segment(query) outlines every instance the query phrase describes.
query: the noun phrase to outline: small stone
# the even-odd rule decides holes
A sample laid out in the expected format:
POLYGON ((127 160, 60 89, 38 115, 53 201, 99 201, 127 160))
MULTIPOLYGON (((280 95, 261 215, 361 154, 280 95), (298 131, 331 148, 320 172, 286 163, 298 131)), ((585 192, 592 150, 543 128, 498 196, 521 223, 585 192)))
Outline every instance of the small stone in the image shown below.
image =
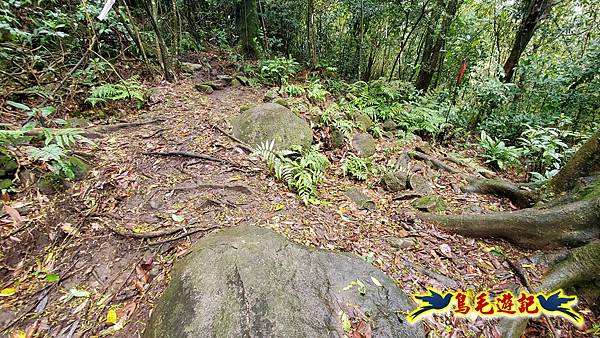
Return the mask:
POLYGON ((248 86, 250 82, 248 78, 242 75, 238 75, 234 78, 237 80, 243 85, 246 86, 248 86))
POLYGON ((275 100, 279 95, 278 94, 278 90, 275 88, 273 88, 266 92, 263 98, 263 102, 271 102, 275 100))
POLYGON ((373 210, 377 208, 373 200, 366 194, 357 188, 352 188, 346 191, 346 196, 355 204, 358 209, 365 210, 373 210))
POLYGON ((405 190, 407 187, 407 182, 408 176, 405 172, 401 171, 395 171, 393 172, 389 172, 384 175, 382 179, 383 186, 387 191, 394 192, 405 190))
POLYGON ((241 86, 242 85, 240 81, 238 79, 234 79, 231 81, 231 85, 233 88, 237 88, 241 86))
POLYGON ((396 237, 386 237, 386 242, 393 247, 397 249, 408 249, 417 245, 418 243, 417 239, 414 237, 406 237, 402 238, 396 237))
POLYGON ((431 212, 437 212, 446 210, 447 206, 443 199, 438 196, 427 195, 429 196, 424 196, 419 198, 412 202, 412 205, 416 208, 420 210, 425 210, 431 212))
POLYGON ((211 86, 204 84, 197 84, 195 87, 197 90, 203 93, 207 94, 211 94, 215 91, 214 90, 211 86))
POLYGON ((398 129, 397 123, 395 122, 391 119, 387 119, 382 123, 382 127, 384 131, 393 131, 398 129))
POLYGON ((365 133, 356 133, 352 138, 351 142, 352 148, 356 151, 358 156, 363 157, 367 157, 372 156, 375 152, 375 141, 371 134, 365 133))
POLYGON ((273 102, 283 106, 287 108, 290 108, 290 104, 289 103, 286 99, 282 98, 276 98, 273 102))

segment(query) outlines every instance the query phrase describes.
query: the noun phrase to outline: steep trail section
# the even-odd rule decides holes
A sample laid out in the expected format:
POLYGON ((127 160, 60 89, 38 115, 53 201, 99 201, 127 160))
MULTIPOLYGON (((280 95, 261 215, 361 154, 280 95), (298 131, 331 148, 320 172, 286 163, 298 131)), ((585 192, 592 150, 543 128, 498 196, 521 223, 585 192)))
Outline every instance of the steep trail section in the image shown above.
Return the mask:
MULTIPOLYGON (((397 200, 377 186, 339 177, 339 161, 344 151, 329 151, 327 155, 333 163, 321 188, 321 197, 329 203, 319 206, 306 206, 280 182, 274 180, 261 163, 249 158, 246 151, 227 135, 228 121, 244 104, 261 102, 266 89, 242 87, 220 89, 209 95, 197 92, 192 81, 185 80, 175 85, 166 84, 155 89, 154 102, 145 113, 130 118, 132 122, 160 119, 164 122, 110 131, 100 138, 91 163, 93 168, 85 180, 73 183, 69 189, 53 196, 37 195, 27 231, 3 241, 1 285, 17 289, 15 295, 4 300, 0 312, 0 329, 10 326, 5 332, 29 329, 55 336, 72 332, 73 337, 113 333, 120 337, 135 337, 143 331, 155 300, 165 287, 173 261, 185 254, 192 243, 209 232, 242 224, 253 224, 271 228, 302 244, 329 249, 356 253, 386 273, 407 293, 422 293, 426 288, 501 291, 520 284, 508 261, 516 261, 525 256, 531 279, 535 280, 546 267, 537 252, 524 253, 503 242, 489 240, 481 241, 443 233, 430 224, 419 221, 409 201, 397 200), (358 210, 345 194, 349 188, 358 188, 373 198, 376 208, 372 210, 358 210), (49 282, 46 276, 55 273, 61 281, 49 282)), ((506 208, 507 202, 490 197, 454 193, 459 177, 445 172, 432 173, 425 164, 421 170, 430 172, 437 193, 448 197, 450 207, 463 209, 506 208)), ((452 320, 453 332, 472 332, 478 335, 497 336, 493 321, 478 319, 474 321, 453 319, 449 316, 438 316, 424 322, 428 330, 446 333, 448 320, 452 320)), ((391 139, 378 140, 376 160, 382 162, 405 151, 391 139)), ((537 329, 545 331, 543 321, 537 329)))

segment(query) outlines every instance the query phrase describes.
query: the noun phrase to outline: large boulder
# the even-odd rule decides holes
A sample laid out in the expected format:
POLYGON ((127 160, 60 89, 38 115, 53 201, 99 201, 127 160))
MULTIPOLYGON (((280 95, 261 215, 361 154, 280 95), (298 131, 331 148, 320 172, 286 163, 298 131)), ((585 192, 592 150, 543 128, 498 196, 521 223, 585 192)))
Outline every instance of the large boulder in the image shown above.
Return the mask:
POLYGON ((233 129, 233 135, 250 145, 254 146, 274 140, 275 149, 287 149, 292 145, 300 145, 304 147, 310 146, 312 142, 312 131, 308 122, 295 114, 287 108, 279 104, 273 103, 264 103, 253 107, 243 112, 231 121, 233 129))
POLYGON ((252 226, 240 226, 209 235, 197 242, 189 254, 175 265, 170 284, 156 305, 144 334, 144 338, 239 337, 342 337, 354 328, 370 326, 372 337, 425 337, 421 325, 410 326, 402 314, 411 311, 414 304, 395 284, 380 271, 357 256, 308 248, 289 241, 271 230, 252 226))

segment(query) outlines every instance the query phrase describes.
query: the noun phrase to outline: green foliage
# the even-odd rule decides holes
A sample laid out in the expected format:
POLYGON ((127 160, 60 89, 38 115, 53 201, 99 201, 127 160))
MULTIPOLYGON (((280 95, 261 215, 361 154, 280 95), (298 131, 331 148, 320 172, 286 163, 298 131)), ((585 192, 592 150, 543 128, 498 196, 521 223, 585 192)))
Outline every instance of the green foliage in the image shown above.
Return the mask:
POLYGON ((325 90, 324 86, 317 80, 318 81, 314 81, 310 82, 307 92, 307 97, 313 102, 317 103, 322 102, 320 103, 325 102, 326 99, 328 94, 329 94, 327 90, 325 90))
POLYGON ((300 70, 300 65, 292 57, 288 58, 282 57, 275 57, 277 58, 266 60, 262 60, 260 66, 260 74, 263 79, 276 83, 280 84, 286 81, 290 76, 294 74, 300 70))
POLYGON ((305 94, 305 91, 303 86, 291 83, 285 85, 283 89, 285 93, 289 96, 294 97, 301 96, 305 94))
POLYGON ((56 108, 51 106, 47 106, 39 108, 35 107, 30 107, 22 103, 11 101, 7 101, 6 103, 11 106, 15 108, 26 112, 27 116, 33 119, 39 120, 44 119, 56 112, 56 108))
POLYGON ((134 100, 139 108, 143 106, 147 99, 148 95, 148 91, 138 82, 137 78, 133 77, 127 80, 122 80, 118 83, 114 84, 106 84, 92 88, 90 96, 85 100, 94 106, 99 103, 104 103, 108 101, 134 100))
POLYGON ((350 176, 362 181, 367 180, 368 176, 372 169, 373 165, 371 159, 367 158, 360 158, 353 154, 351 154, 342 161, 342 165, 341 167, 343 176, 350 176))
POLYGON ((254 150, 254 155, 262 159, 273 173, 276 178, 287 183, 289 189, 296 192, 305 204, 319 204, 320 202, 318 195, 318 184, 323 180, 326 169, 329 167, 330 163, 325 155, 321 154, 317 146, 313 146, 308 149, 301 149, 301 147, 294 147, 290 150, 280 151, 274 151, 274 141, 261 144, 254 150))
POLYGON ((39 143, 32 137, 25 137, 26 132, 30 131, 31 125, 18 130, 0 130, 0 151, 4 154, 9 154, 6 150, 8 146, 17 147, 25 146, 26 153, 31 161, 36 161, 45 162, 52 172, 68 179, 75 179, 75 174, 74 169, 80 166, 81 162, 74 159, 71 155, 71 147, 77 143, 85 143, 95 145, 92 141, 82 135, 83 131, 75 128, 55 129, 43 128, 41 135, 42 146, 35 146, 39 143))
POLYGON ((498 140, 489 136, 482 130, 480 138, 480 145, 484 150, 484 158, 486 158, 486 162, 491 164, 502 170, 504 170, 507 166, 511 166, 519 163, 519 157, 521 154, 521 150, 513 146, 507 146, 504 141, 498 140))

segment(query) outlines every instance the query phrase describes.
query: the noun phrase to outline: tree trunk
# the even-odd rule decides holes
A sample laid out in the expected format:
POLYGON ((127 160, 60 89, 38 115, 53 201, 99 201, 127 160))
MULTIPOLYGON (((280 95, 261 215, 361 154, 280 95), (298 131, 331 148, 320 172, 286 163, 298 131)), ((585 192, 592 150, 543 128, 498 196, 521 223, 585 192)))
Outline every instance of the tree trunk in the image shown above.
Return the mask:
POLYGON ((172 62, 165 42, 157 20, 157 9, 156 4, 154 0, 145 0, 144 5, 146 12, 150 18, 150 22, 152 26, 155 33, 160 57, 162 61, 162 66, 165 80, 169 82, 173 82, 175 78, 172 69, 172 62))
POLYGON ((539 23, 550 10, 552 4, 550 0, 529 0, 529 2, 525 8, 524 14, 515 37, 510 54, 504 66, 504 73, 503 82, 511 82, 514 76, 515 69, 522 54, 526 48, 534 33, 537 28, 539 23))
POLYGON ((238 14, 238 28, 240 32, 240 42, 244 55, 250 58, 256 58, 259 56, 259 52, 257 43, 259 30, 259 24, 256 0, 242 0, 240 6, 238 14))
POLYGON ((449 0, 441 23, 440 30, 435 43, 431 51, 431 55, 427 58, 427 62, 423 63, 421 68, 415 85, 417 89, 427 91, 431 83, 435 71, 440 61, 442 48, 445 43, 446 35, 457 10, 457 0, 449 0))
POLYGON ((309 48, 310 58, 310 66, 314 69, 318 63, 316 49, 316 43, 314 23, 314 0, 308 0, 307 9, 307 43, 309 48))
POLYGON ((584 144, 552 179, 550 182, 550 190, 556 194, 566 192, 572 189, 579 183, 579 179, 600 174, 600 129, 589 139, 584 144))

